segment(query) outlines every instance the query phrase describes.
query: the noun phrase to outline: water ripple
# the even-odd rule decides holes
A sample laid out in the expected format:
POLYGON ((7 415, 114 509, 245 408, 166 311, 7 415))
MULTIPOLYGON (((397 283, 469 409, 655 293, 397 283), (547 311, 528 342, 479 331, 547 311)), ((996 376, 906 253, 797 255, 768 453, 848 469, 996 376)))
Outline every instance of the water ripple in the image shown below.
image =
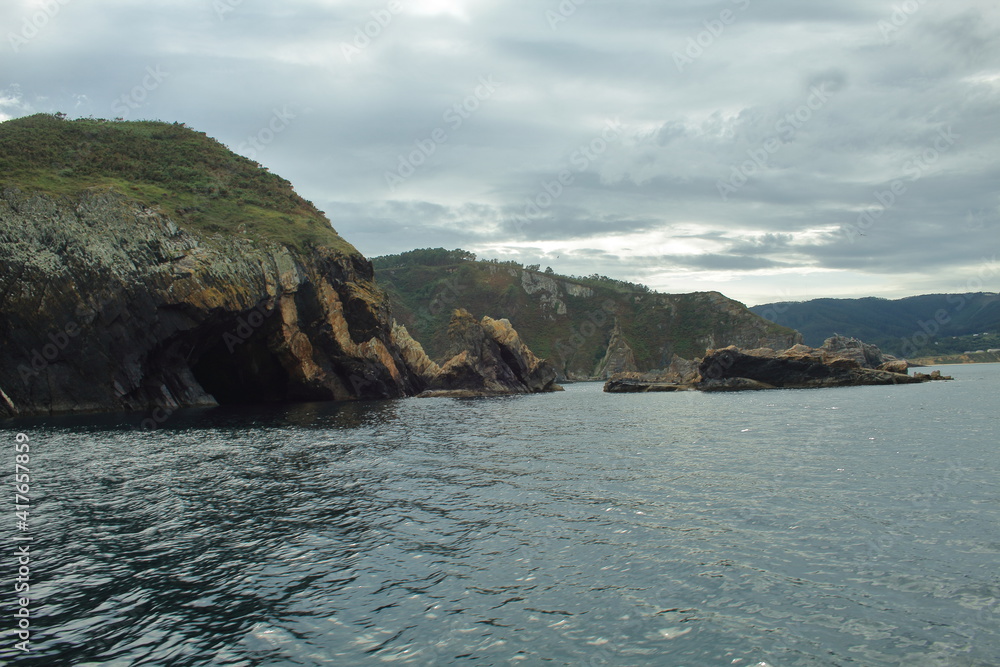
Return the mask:
POLYGON ((996 528, 1000 515, 995 444, 999 439, 989 400, 1000 386, 1000 372, 977 369, 993 389, 967 384, 729 395, 680 394, 607 396, 591 385, 574 385, 562 395, 479 400, 425 400, 179 412, 157 432, 134 431, 127 416, 13 423, 3 426, 32 431, 37 498, 31 517, 38 531, 33 652, 24 658, 0 647, 0 659, 36 664, 112 665, 437 664, 688 665, 992 665, 1000 655, 996 528))

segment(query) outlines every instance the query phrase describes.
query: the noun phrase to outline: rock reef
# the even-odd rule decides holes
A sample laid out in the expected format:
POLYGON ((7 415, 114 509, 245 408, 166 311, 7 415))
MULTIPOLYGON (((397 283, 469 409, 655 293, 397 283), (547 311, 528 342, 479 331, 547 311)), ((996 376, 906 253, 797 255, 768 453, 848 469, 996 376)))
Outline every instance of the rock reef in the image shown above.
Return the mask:
POLYGON ((605 391, 613 393, 634 393, 687 390, 714 391, 733 391, 787 388, 806 388, 919 383, 934 380, 949 380, 953 378, 938 373, 909 375, 906 362, 884 354, 876 347, 851 338, 836 335, 826 340, 821 348, 813 348, 799 344, 780 352, 767 348, 744 350, 732 346, 717 350, 707 350, 704 358, 692 361, 676 359, 663 371, 645 374, 623 374, 610 379, 605 386, 605 391))

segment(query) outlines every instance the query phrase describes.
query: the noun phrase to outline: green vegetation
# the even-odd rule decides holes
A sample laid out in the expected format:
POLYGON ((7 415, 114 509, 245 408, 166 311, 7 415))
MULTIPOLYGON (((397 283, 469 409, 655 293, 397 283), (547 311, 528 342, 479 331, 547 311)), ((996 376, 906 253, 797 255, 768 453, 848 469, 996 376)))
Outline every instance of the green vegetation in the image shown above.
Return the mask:
MULTIPOLYGON (((443 248, 426 248, 413 250, 398 254, 376 257, 371 260, 376 269, 388 269, 419 266, 430 267, 456 265, 462 262, 477 262, 477 257, 474 253, 461 249, 447 250, 443 248)), ((543 274, 561 279, 569 279, 577 284, 598 289, 610 289, 624 294, 631 293, 650 293, 654 292, 648 286, 615 279, 595 273, 589 276, 559 276, 548 266, 543 274)), ((484 264, 537 272, 541 272, 539 264, 526 266, 514 261, 502 261, 494 259, 480 260, 484 264)))
POLYGON ((477 317, 508 318, 529 347, 539 356, 550 359, 566 376, 589 377, 605 354, 616 320, 642 371, 667 365, 675 353, 686 358, 702 356, 710 343, 756 346, 762 336, 771 335, 789 344, 794 332, 749 313, 743 306, 716 293, 661 295, 644 286, 600 276, 572 277, 509 261, 479 260, 468 251, 437 248, 373 258, 377 280, 390 296, 394 315, 420 341, 433 359, 443 359, 448 351, 447 325, 454 308, 465 308, 477 317))
POLYGON ((980 352, 974 352, 967 354, 960 354, 919 357, 911 360, 913 363, 925 366, 950 365, 955 364, 982 363, 1000 363, 1000 353, 980 352))
POLYGON ((161 211, 189 230, 210 234, 244 232, 248 238, 272 240, 300 249, 324 245, 351 255, 358 252, 335 232, 321 211, 295 193, 290 183, 255 162, 234 153, 215 140, 184 125, 152 121, 113 122, 95 119, 66 120, 60 115, 40 114, 0 123, 0 185, 59 196, 75 196, 88 189, 111 189, 161 211))
POLYGON ((751 310, 780 324, 795 328, 802 333, 806 344, 817 346, 834 333, 855 337, 879 346, 885 352, 906 358, 927 357, 960 354, 970 351, 1000 348, 1000 294, 982 293, 926 295, 893 300, 870 297, 858 299, 819 299, 803 302, 789 302, 755 306, 751 310))
POLYGON ((376 269, 385 269, 415 266, 441 266, 457 264, 464 261, 476 261, 477 257, 474 253, 459 249, 449 251, 442 248, 419 249, 398 254, 381 256, 371 260, 376 269))

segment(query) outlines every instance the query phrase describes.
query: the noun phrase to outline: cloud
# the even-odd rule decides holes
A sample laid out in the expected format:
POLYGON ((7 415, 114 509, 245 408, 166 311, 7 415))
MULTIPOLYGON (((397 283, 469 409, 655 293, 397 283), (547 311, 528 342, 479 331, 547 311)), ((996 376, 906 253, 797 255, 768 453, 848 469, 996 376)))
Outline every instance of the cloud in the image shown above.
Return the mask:
POLYGON ((717 289, 742 300, 865 295, 898 296, 949 289, 997 250, 1000 186, 1000 41, 1000 7, 976 0, 941 3, 797 3, 790 0, 650 3, 639 0, 528 4, 454 0, 412 3, 311 0, 284 5, 227 0, 61 2, 41 20, 39 3, 17 0, 0 6, 0 22, 8 28, 0 120, 39 111, 114 118, 127 100, 127 117, 186 122, 270 167, 326 212, 337 230, 369 256, 429 246, 461 247, 579 274, 600 273, 672 290, 717 289), (290 116, 286 129, 264 146, 251 141, 277 112, 290 116), (166 74, 153 89, 134 94, 151 67, 166 74), (887 207, 885 195, 897 181, 902 188, 887 207), (938 142, 943 131, 957 136, 947 147, 938 142), (483 95, 484 76, 500 85, 483 95))

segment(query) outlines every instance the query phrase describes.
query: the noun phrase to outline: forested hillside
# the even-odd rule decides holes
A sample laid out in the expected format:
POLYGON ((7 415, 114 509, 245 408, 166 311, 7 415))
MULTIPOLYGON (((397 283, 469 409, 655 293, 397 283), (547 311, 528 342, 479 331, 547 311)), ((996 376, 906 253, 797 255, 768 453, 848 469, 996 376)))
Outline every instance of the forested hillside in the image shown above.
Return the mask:
POLYGON ((835 333, 856 337, 879 346, 886 352, 907 358, 953 354, 1000 347, 1000 295, 992 293, 926 295, 893 300, 870 297, 857 299, 818 299, 802 302, 786 302, 753 306, 751 310, 774 322, 796 329, 802 333, 806 345, 818 345, 835 333))
POLYGON ((448 356, 447 324, 453 309, 463 307, 475 315, 509 319, 533 352, 554 362, 565 378, 603 377, 618 370, 647 370, 667 365, 674 354, 686 358, 702 357, 706 349, 734 344, 744 347, 787 347, 797 340, 797 332, 764 320, 739 303, 715 292, 674 295, 656 293, 647 287, 602 276, 571 277, 512 262, 478 261, 471 252, 438 248, 373 258, 377 279, 390 295, 395 316, 425 347, 433 359, 448 356))

